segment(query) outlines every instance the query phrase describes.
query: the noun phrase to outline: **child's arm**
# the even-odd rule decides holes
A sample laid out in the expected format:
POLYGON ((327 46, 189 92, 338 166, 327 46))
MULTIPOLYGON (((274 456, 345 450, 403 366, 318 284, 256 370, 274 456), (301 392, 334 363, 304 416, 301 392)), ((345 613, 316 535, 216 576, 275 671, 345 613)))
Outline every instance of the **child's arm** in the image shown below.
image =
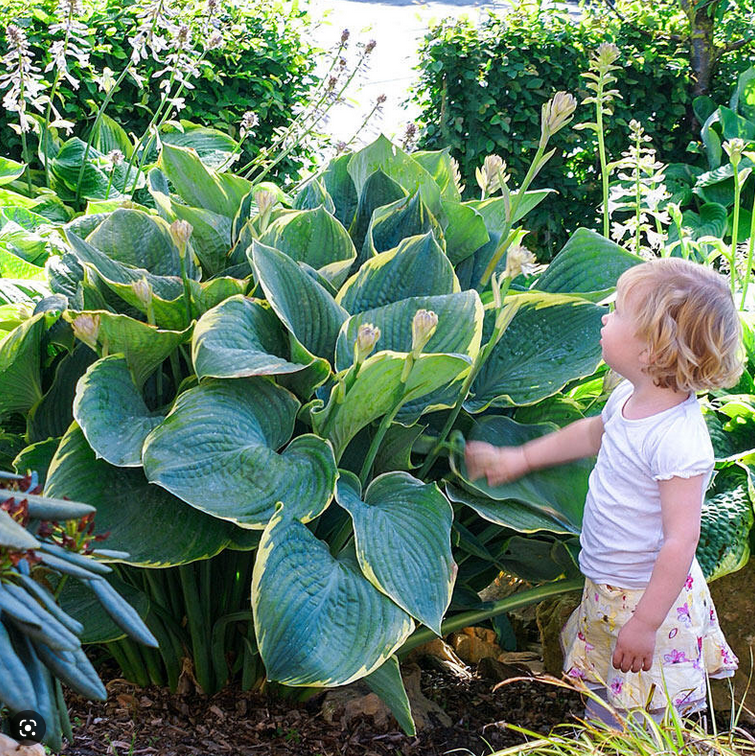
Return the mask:
POLYGON ((685 479, 680 477, 659 481, 661 500, 664 541, 655 563, 649 583, 631 618, 620 631, 613 657, 613 666, 625 672, 629 671, 650 670, 652 663, 656 634, 683 587, 695 554, 700 532, 700 517, 704 478, 703 474, 685 479))
POLYGON ((597 455, 600 448, 603 431, 603 423, 601 414, 576 421, 557 431, 532 440, 518 447, 496 447, 485 442, 471 441, 466 444, 465 459, 468 473, 471 480, 485 476, 491 486, 516 479, 534 470, 597 455))

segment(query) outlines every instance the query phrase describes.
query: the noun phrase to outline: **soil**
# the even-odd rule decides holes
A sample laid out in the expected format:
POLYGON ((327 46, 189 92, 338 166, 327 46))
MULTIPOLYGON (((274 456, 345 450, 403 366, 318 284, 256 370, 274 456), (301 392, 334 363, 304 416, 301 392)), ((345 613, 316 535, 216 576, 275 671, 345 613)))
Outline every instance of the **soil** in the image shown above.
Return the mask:
POLYGON ((440 706, 450 720, 431 711, 428 716, 432 725, 411 738, 403 734, 391 716, 382 726, 376 718, 361 712, 348 721, 338 714, 328 722, 323 713, 324 692, 304 703, 281 700, 265 694, 229 687, 210 698, 194 694, 178 695, 158 687, 140 688, 119 678, 107 681, 108 701, 97 703, 73 696, 69 697, 70 714, 74 727, 74 742, 63 748, 60 756, 140 756, 144 755, 175 756, 230 754, 237 756, 438 756, 454 751, 465 756, 480 756, 524 741, 524 737, 506 727, 510 723, 545 733, 558 723, 569 722, 583 711, 579 695, 534 679, 512 682, 493 690, 498 681, 483 676, 477 668, 462 676, 426 663, 419 670, 421 693, 440 706))

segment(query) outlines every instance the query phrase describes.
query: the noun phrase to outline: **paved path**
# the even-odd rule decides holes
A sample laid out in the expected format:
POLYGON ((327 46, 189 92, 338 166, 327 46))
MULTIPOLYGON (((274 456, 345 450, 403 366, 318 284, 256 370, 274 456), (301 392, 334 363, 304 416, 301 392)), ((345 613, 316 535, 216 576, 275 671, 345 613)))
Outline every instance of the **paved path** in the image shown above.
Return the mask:
POLYGON ((363 81, 352 83, 350 93, 355 103, 334 108, 325 130, 337 140, 348 141, 358 129, 364 117, 381 93, 387 96, 380 122, 373 122, 359 136, 354 145, 369 143, 381 131, 391 138, 402 136, 407 125, 417 117, 419 110, 416 105, 407 101, 409 87, 418 80, 419 71, 413 70, 419 61, 418 49, 432 21, 451 16, 457 18, 466 15, 475 23, 479 23, 488 12, 503 13, 510 5, 504 0, 457 0, 421 3, 410 0, 390 0, 386 2, 371 2, 367 0, 306 0, 303 4, 314 20, 322 20, 313 33, 316 43, 328 50, 338 42, 343 29, 350 29, 350 42, 375 40, 377 44, 371 56, 371 66, 363 81))

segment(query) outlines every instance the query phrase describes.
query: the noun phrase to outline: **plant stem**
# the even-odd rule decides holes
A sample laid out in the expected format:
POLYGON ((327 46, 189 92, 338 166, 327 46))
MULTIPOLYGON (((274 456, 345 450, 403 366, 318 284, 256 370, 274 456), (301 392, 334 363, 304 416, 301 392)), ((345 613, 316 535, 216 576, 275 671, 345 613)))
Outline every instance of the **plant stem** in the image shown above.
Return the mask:
POLYGON ((388 429, 399 411, 405 402, 403 392, 401 397, 395 405, 393 409, 383 417, 376 433, 372 440, 367 454, 364 460, 360 473, 360 481, 364 489, 365 488, 373 464, 377 453, 388 429))
POLYGON ((637 162, 635 166, 635 252, 639 257, 641 250, 641 233, 640 229, 641 209, 641 169, 639 164, 641 143, 639 133, 636 138, 636 156, 637 162))
POLYGON ((601 166, 601 173, 603 208, 603 236, 609 239, 609 214, 608 210, 609 180, 606 155, 605 140, 603 130, 603 93, 604 85, 603 76, 598 76, 598 85, 596 97, 596 119, 599 155, 601 166))
POLYGON ((750 233, 748 243, 748 251, 746 260, 745 279, 744 277, 742 296, 740 306, 740 310, 745 310, 746 296, 752 271, 753 253, 755 246, 755 198, 754 196, 751 217, 750 233))
POLYGON ((78 203, 81 192, 81 187, 88 156, 93 142, 98 130, 101 119, 115 92, 118 88, 128 72, 131 64, 129 63, 122 71, 115 83, 107 93, 103 102, 98 111, 91 131, 88 138, 82 160, 77 181, 74 203, 78 203))
POLYGON ((740 205, 741 185, 739 178, 738 164, 733 166, 734 190, 734 198, 733 221, 731 244, 731 259, 730 272, 732 279, 732 286, 736 268, 736 258, 738 235, 740 205))
POLYGON ((29 158, 25 127, 25 118, 24 114, 26 109, 24 79, 23 74, 22 57, 19 49, 19 100, 20 106, 19 119, 23 158, 26 165, 26 173, 28 193, 29 197, 32 197, 33 191, 31 180, 31 167, 29 158))
MULTIPOLYGON (((583 577, 563 579, 523 591, 494 602, 486 609, 466 612, 453 616, 442 623, 441 630, 442 636, 469 626, 476 625, 493 617, 506 612, 533 604, 561 594, 580 589, 583 585, 583 577)), ((436 634, 428 628, 423 628, 412 634, 398 651, 397 655, 401 658, 413 649, 436 638, 436 634)))

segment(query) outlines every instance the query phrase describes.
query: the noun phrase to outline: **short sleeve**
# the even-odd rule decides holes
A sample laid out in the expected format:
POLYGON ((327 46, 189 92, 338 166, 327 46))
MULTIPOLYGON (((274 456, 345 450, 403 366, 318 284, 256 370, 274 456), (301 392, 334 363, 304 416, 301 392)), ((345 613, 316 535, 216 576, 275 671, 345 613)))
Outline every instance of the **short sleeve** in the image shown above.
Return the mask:
POLYGON ((657 481, 670 479, 674 477, 688 478, 703 474, 710 474, 714 465, 714 454, 707 428, 701 415, 696 417, 683 416, 672 423, 659 441, 652 457, 650 466, 653 479, 657 481))
POLYGON ((620 411, 624 404, 631 394, 632 390, 632 385, 627 379, 618 384, 609 397, 601 412, 601 416, 604 424, 618 411, 620 411))

